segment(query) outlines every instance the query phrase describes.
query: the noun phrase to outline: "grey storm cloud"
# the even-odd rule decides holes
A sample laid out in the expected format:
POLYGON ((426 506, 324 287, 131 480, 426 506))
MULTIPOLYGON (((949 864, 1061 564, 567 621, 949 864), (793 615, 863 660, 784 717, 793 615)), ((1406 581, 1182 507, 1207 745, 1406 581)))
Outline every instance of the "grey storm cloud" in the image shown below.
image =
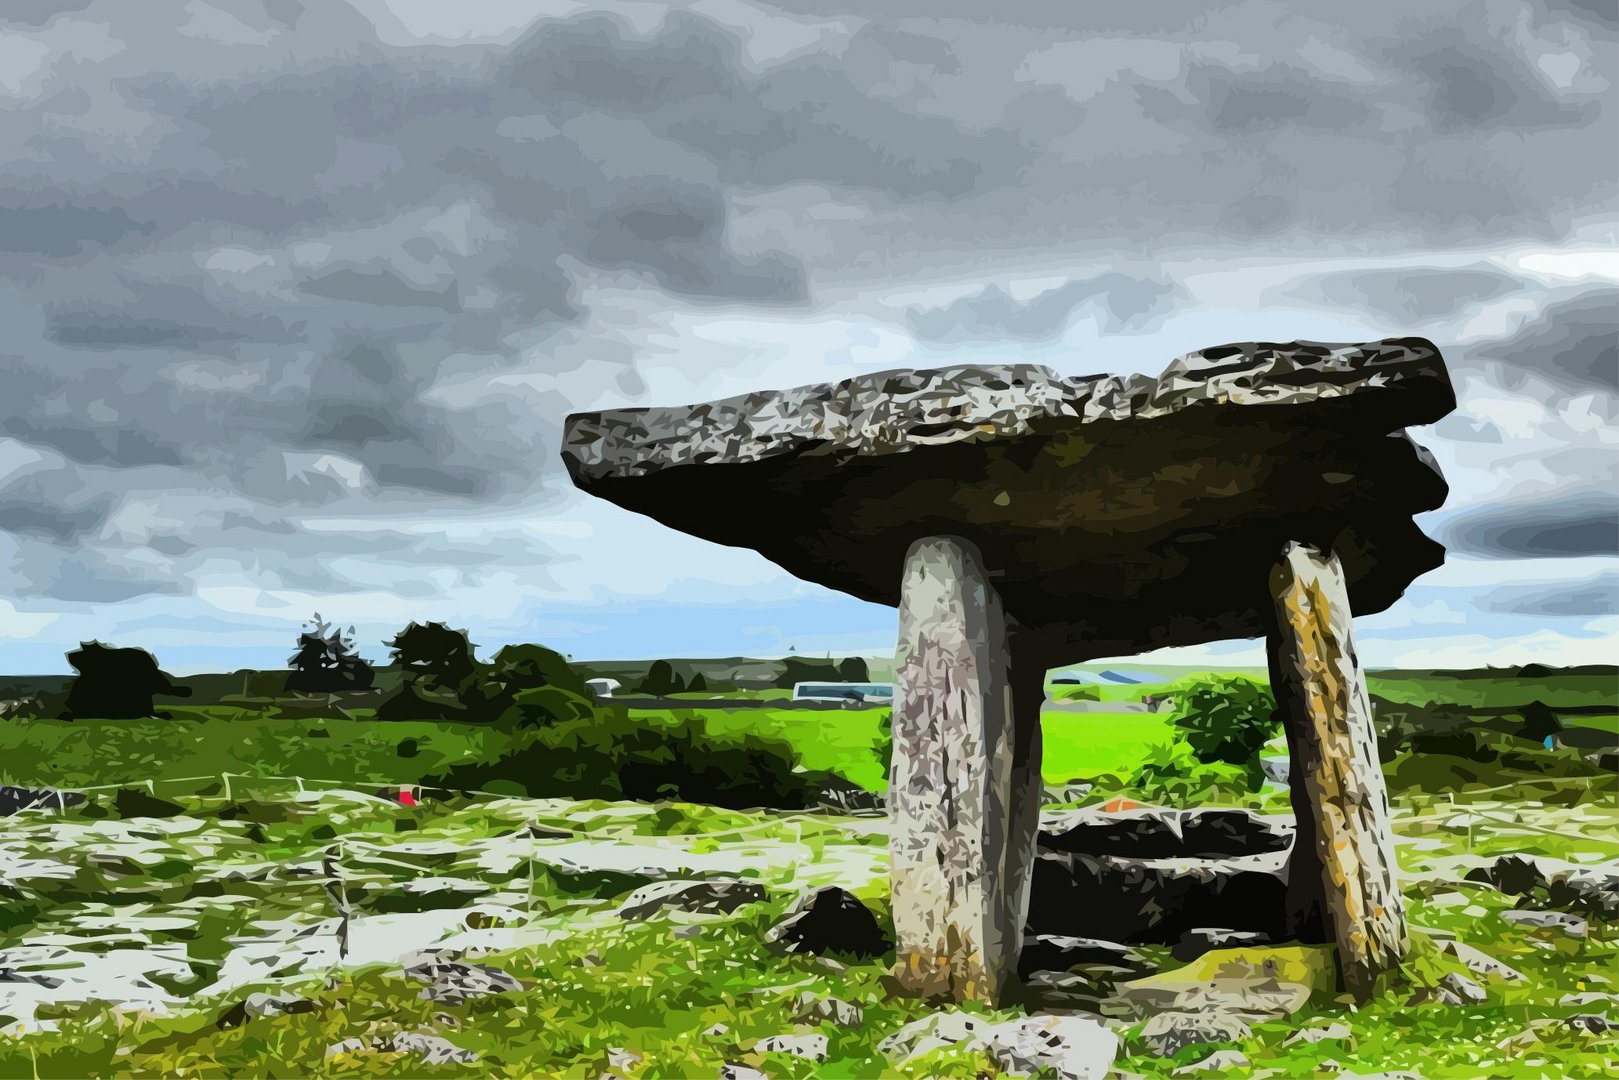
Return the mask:
POLYGON ((1538 616, 1591 618, 1619 614, 1619 573, 1601 573, 1579 581, 1556 585, 1516 585, 1496 587, 1485 594, 1479 602, 1484 610, 1494 613, 1538 616))
POLYGON ((1459 268, 1413 267, 1343 271, 1316 276, 1282 290, 1276 290, 1276 295, 1300 297, 1321 304, 1365 310, 1381 315, 1400 325, 1420 324, 1450 318, 1468 306, 1480 304, 1517 292, 1525 287, 1522 280, 1497 268, 1483 265, 1459 268))
POLYGON ((1610 392, 1619 390, 1619 289, 1604 287, 1579 290, 1552 298, 1525 326, 1509 337, 1471 347, 1466 354, 1466 363, 1496 368, 1505 376, 1530 372, 1538 374, 1573 392, 1595 388, 1610 392))
MULTIPOLYGON (((610 287, 678 305, 809 311, 821 286, 890 282, 1044 256, 1094 268, 1197 248, 1245 254, 1257 241, 1347 239, 1374 249, 1564 236, 1610 206, 1616 189, 1613 25, 1599 5, 1560 3, 1214 4, 1192 12, 1138 3, 1055 5, 1014 16, 973 3, 715 8, 727 21, 676 10, 651 23, 600 12, 537 20, 509 41, 403 45, 347 3, 15 0, 0 11, 9 35, 0 135, 0 435, 55 457, 53 480, 8 484, 0 517, 13 551, 12 589, 87 603, 180 588, 209 557, 237 561, 260 580, 344 580, 340 571, 307 568, 329 553, 379 557, 310 521, 454 513, 552 501, 558 420, 576 402, 643 393, 633 336, 621 336, 601 294, 610 287), (191 510, 133 529, 144 509, 178 500, 191 510)), ((1181 295, 1169 281, 1093 269, 1027 302, 995 286, 939 309, 908 312, 916 336, 934 340, 1049 339, 1086 309, 1111 333, 1151 328, 1181 295)), ((1561 312, 1567 341, 1540 341, 1570 378, 1602 379, 1596 307, 1561 312)), ((1417 315, 1480 296, 1486 282, 1418 281, 1417 315)), ((1400 302, 1389 286, 1362 283, 1364 306, 1400 302)), ((449 560, 449 551, 404 548, 400 559, 449 560)))
POLYGON ((1541 500, 1492 504, 1458 514, 1446 521, 1438 536, 1449 547, 1463 554, 1509 558, 1619 555, 1619 496, 1610 492, 1584 492, 1541 500))
POLYGON ((918 339, 941 342, 1013 340, 1038 341, 1057 338, 1083 306, 1094 301, 1099 310, 1100 329, 1111 333, 1147 330, 1171 310, 1182 291, 1171 282, 1107 272, 1096 277, 1069 281, 1021 302, 997 284, 939 307, 912 307, 906 310, 907 324, 918 339))

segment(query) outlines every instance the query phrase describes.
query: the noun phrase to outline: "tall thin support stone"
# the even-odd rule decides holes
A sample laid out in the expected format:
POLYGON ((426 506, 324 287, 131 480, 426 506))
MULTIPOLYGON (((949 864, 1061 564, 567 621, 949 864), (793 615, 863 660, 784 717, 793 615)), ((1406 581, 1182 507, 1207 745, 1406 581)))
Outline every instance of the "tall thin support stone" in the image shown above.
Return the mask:
POLYGON ((899 689, 893 720, 893 762, 890 780, 892 905, 897 942, 896 978, 910 992, 931 999, 996 1001, 1015 969, 1026 905, 1039 797, 1029 791, 1038 778, 1038 733, 1019 729, 1011 666, 1011 637, 1007 617, 976 548, 965 539, 938 536, 916 541, 906 556, 901 593, 897 658, 899 689))
POLYGON ((1337 947, 1339 970, 1345 989, 1360 1001, 1370 996, 1379 975, 1396 967, 1409 945, 1404 909, 1398 887, 1393 835, 1365 680, 1354 646, 1346 582, 1337 555, 1308 545, 1290 542, 1272 571, 1270 584, 1276 619, 1270 638, 1270 666, 1273 688, 1286 726, 1291 754, 1290 779, 1298 826, 1291 870, 1295 917, 1319 905, 1337 947))

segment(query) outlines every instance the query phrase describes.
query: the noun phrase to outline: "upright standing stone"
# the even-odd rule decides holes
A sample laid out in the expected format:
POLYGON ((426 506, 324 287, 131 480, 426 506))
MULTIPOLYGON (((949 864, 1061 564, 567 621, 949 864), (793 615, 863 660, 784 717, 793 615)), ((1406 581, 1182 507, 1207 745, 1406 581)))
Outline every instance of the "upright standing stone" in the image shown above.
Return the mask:
POLYGON ((1398 886, 1387 796, 1379 762, 1367 689, 1353 643, 1347 586, 1336 554, 1290 542, 1270 578, 1276 621, 1269 648, 1273 687, 1288 730, 1293 801, 1298 822, 1292 869, 1298 892, 1294 911, 1320 904, 1337 946, 1339 967, 1345 989, 1362 1001, 1371 994, 1377 975, 1396 966, 1407 948, 1406 921, 1398 886))
POLYGON ((901 593, 897 662, 900 687, 893 718, 893 761, 890 787, 892 900, 898 959, 896 976, 907 990, 925 997, 993 1001, 1014 969, 1021 936, 1021 905, 1026 904, 1029 849, 1011 851, 1013 826, 1027 829, 1032 849, 1035 821, 1019 807, 1017 752, 1029 757, 1032 736, 1025 732, 1021 748, 1015 714, 1007 619, 975 546, 959 537, 929 537, 913 543, 906 558, 901 593))

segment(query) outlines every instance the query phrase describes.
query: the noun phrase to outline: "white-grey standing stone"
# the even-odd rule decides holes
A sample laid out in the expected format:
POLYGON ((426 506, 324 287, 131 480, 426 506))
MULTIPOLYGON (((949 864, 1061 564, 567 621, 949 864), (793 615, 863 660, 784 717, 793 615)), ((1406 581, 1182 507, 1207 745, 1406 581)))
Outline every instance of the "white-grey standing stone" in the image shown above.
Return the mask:
POLYGON ((916 541, 905 558, 896 657, 900 685, 893 718, 893 761, 890 781, 892 906, 897 948, 896 978, 910 993, 943 999, 995 1001, 1013 970, 1021 940, 1021 918, 1013 919, 1013 909, 1025 904, 1030 859, 1009 847, 1032 849, 1036 820, 1016 805, 1023 793, 1014 789, 1014 762, 1017 740, 1007 618, 975 546, 962 538, 940 536, 916 541), (1012 845, 1014 825, 1030 833, 1012 845))

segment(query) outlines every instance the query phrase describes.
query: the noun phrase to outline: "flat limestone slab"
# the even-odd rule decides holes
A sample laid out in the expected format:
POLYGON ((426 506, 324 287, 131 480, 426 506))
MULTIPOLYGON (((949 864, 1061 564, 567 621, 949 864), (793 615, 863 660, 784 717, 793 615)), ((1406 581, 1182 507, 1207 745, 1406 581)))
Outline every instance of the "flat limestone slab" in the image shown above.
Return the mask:
POLYGON ((1419 574, 1439 564, 1443 550, 1414 525, 1411 515, 1439 506, 1448 491, 1430 456, 1404 436, 1403 427, 1434 422, 1455 407, 1454 394, 1437 347, 1422 338, 1401 338, 1363 344, 1245 343, 1205 349, 1176 359, 1161 376, 1060 376, 1039 365, 994 365, 886 373, 687 406, 574 414, 567 422, 562 455, 578 487, 716 543, 756 549, 796 575, 872 601, 896 605, 905 553, 915 539, 956 534, 976 543, 1013 619, 1021 625, 1065 628, 1073 659, 1263 634, 1267 574, 1285 543, 1302 540, 1340 553, 1356 613, 1383 610, 1419 574))

